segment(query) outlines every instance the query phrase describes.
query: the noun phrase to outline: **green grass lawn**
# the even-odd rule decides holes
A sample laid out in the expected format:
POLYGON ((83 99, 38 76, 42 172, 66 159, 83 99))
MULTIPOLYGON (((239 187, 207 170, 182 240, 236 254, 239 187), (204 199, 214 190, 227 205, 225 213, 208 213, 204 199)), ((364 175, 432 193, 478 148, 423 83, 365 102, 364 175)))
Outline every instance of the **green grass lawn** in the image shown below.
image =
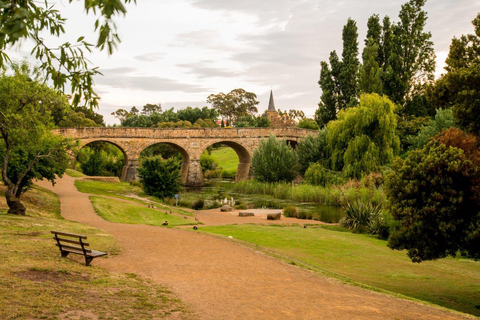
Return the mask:
POLYGON ((118 183, 97 181, 85 180, 76 180, 75 185, 78 191, 85 193, 100 195, 109 196, 120 198, 131 199, 127 195, 135 195, 144 197, 148 197, 143 191, 140 187, 130 185, 129 183, 123 182, 118 183))
POLYGON ((238 155, 236 153, 232 148, 228 147, 220 147, 220 148, 212 150, 211 154, 215 159, 219 166, 221 166, 225 171, 232 172, 236 172, 239 161, 238 155))
POLYGON ((60 217, 60 204, 56 195, 44 189, 36 187, 30 190, 22 197, 27 208, 27 216, 17 216, 6 214, 7 209, 3 192, 4 188, 0 187, 0 252, 0 290, 1 294, 0 319, 92 319, 150 319, 167 317, 174 313, 181 318, 191 318, 184 305, 166 288, 130 273, 110 273, 96 266, 97 259, 106 259, 118 253, 118 249, 112 236, 101 230, 66 220, 60 217), (71 254, 66 258, 61 258, 59 250, 55 245, 49 230, 58 230, 87 235, 92 248, 108 252, 109 256, 95 259, 90 267, 85 267, 83 257, 71 254))
POLYGON ((312 228, 248 225, 232 225, 234 226, 202 227, 202 231, 228 236, 254 244, 274 251, 292 263, 303 265, 328 275, 333 275, 344 280, 385 290, 479 316, 480 312, 480 262, 458 258, 448 258, 436 261, 417 263, 411 263, 405 252, 393 251, 386 246, 386 242, 366 235, 334 231, 321 228, 312 228))
POLYGON ((159 208, 163 207, 180 215, 193 216, 193 215, 190 211, 184 210, 178 207, 174 207, 163 204, 158 198, 145 194, 140 187, 130 185, 129 183, 123 182, 118 183, 97 181, 81 180, 76 180, 75 185, 78 191, 85 193, 104 196, 112 197, 136 202, 140 205, 147 206, 147 204, 153 204, 159 208))
POLYGON ((76 170, 70 169, 66 169, 66 172, 65 172, 68 176, 73 177, 84 177, 86 176, 82 173, 76 170))
POLYGON ((145 205, 141 205, 137 204, 120 201, 113 199, 92 196, 90 198, 96 212, 104 219, 111 222, 133 224, 143 224, 147 225, 160 226, 163 222, 168 221, 168 226, 193 225, 199 224, 194 220, 190 219, 186 219, 182 216, 166 213, 169 210, 155 209, 149 208, 145 205))

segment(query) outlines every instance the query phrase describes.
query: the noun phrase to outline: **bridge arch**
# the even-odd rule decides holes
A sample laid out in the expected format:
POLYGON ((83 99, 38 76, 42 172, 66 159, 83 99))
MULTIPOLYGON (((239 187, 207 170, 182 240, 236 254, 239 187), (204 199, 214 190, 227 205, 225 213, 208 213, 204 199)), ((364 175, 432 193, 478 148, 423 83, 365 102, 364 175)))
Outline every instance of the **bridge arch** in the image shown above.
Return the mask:
MULTIPOLYGON (((190 155, 184 147, 179 144, 167 141, 151 141, 153 142, 146 143, 143 148, 139 153, 139 156, 147 149, 156 145, 159 145, 164 144, 170 146, 174 149, 179 152, 182 158, 181 171, 181 178, 182 184, 187 184, 188 174, 188 173, 190 166, 190 155)), ((203 175, 201 178, 203 179, 203 175)))
POLYGON ((108 143, 115 146, 116 147, 122 152, 124 156, 125 162, 126 164, 128 161, 128 155, 126 151, 125 147, 113 141, 106 139, 90 139, 86 140, 80 140, 79 149, 80 149, 90 144, 98 142, 103 142, 108 143))
POLYGON ((227 146, 233 149, 236 153, 239 159, 239 163, 237 169, 235 180, 236 181, 244 180, 248 177, 250 169, 252 154, 252 150, 249 150, 248 147, 243 145, 242 143, 228 140, 219 140, 217 141, 211 142, 207 145, 202 148, 201 153, 203 153, 206 149, 214 144, 222 144, 227 146))

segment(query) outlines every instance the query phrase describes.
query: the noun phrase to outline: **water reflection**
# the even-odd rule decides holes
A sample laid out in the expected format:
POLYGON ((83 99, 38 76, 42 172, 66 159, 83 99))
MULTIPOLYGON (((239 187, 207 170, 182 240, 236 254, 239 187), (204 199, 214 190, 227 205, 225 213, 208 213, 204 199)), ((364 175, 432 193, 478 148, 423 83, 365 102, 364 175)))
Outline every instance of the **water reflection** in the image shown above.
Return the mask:
POLYGON ((308 203, 277 199, 267 195, 260 195, 244 194, 233 192, 231 187, 234 182, 230 181, 207 181, 206 186, 201 188, 186 188, 183 196, 189 198, 198 198, 199 196, 206 201, 206 206, 213 204, 215 201, 220 202, 226 198, 230 199, 232 196, 238 204, 238 202, 250 208, 263 208, 282 209, 288 205, 292 205, 298 207, 301 216, 329 223, 337 223, 344 215, 344 211, 342 208, 307 202, 308 203))

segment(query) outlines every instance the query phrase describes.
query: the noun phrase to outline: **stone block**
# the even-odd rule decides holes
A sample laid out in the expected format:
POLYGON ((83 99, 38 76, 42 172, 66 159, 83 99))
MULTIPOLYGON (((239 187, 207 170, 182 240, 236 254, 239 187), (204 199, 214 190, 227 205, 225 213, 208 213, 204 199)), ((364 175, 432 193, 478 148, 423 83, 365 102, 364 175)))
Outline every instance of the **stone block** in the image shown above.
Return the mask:
POLYGON ((241 217, 245 217, 254 216, 254 213, 252 212, 239 212, 239 215, 237 216, 241 217))
POLYGON ((229 205, 225 205, 221 207, 220 210, 222 212, 229 212, 233 211, 233 208, 229 205))
POLYGON ((267 220, 280 220, 281 218, 281 212, 277 212, 279 213, 271 213, 267 214, 267 220))

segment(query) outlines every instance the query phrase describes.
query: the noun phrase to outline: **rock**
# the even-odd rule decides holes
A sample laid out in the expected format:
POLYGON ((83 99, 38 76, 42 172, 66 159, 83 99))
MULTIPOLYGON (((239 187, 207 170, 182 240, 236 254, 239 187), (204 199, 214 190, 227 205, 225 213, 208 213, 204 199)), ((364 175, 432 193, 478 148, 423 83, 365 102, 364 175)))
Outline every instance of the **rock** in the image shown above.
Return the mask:
POLYGON ((271 213, 267 214, 267 220, 280 220, 281 216, 281 212, 277 212, 279 213, 271 213))
POLYGON ((229 205, 223 205, 220 209, 221 212, 229 212, 233 211, 233 208, 229 205))
POLYGON ((254 216, 254 213, 252 212, 239 212, 238 216, 241 217, 245 217, 254 216))

